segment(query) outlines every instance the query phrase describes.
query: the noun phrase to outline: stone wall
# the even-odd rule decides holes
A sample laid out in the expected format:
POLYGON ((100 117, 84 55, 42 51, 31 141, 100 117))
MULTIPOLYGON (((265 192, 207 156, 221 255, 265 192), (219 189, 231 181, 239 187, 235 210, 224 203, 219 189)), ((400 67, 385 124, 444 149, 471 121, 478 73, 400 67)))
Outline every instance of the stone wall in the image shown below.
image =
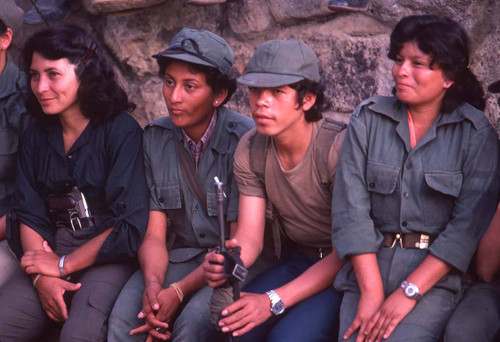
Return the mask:
MULTIPOLYGON (((169 41, 182 27, 210 30, 224 37, 236 52, 234 69, 237 75, 242 73, 248 60, 257 46, 265 40, 293 38, 304 40, 318 55, 323 76, 332 105, 332 110, 345 120, 360 101, 375 94, 389 95, 393 84, 390 71, 392 63, 386 56, 388 48, 389 35, 396 22, 404 16, 412 14, 439 14, 446 15, 461 23, 470 34, 473 50, 472 69, 485 86, 500 78, 500 0, 371 0, 368 11, 363 13, 331 12, 327 7, 329 0, 230 0, 225 4, 203 7, 184 6, 183 0, 168 0, 159 4, 125 15, 94 15, 87 12, 83 7, 69 15, 63 22, 82 25, 92 32, 112 61, 123 85, 132 100, 138 105, 133 114, 141 124, 168 114, 161 93, 161 80, 157 73, 156 61, 151 56, 155 53, 166 48, 169 41)), ((240 86, 228 105, 232 108, 250 114, 246 102, 247 90, 240 86)), ((488 107, 486 113, 498 128, 499 122, 499 108, 496 100, 498 95, 488 94, 488 107)), ((44 26, 25 26, 25 36, 44 26)), ((28 0, 17 0, 24 9, 30 6, 28 0)))

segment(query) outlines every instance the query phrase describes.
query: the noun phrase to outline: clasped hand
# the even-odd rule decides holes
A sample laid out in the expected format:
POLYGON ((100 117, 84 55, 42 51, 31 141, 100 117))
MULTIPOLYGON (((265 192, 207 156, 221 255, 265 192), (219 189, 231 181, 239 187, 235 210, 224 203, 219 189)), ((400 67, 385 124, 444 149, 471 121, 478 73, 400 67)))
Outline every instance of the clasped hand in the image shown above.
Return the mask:
POLYGON ((397 326, 416 305, 416 300, 405 296, 401 288, 399 288, 391 294, 385 301, 382 293, 380 297, 372 294, 361 296, 355 318, 347 330, 344 335, 344 339, 348 339, 358 328, 360 328, 355 342, 362 342, 366 341, 370 342, 375 341, 379 342, 389 337, 397 326))
POLYGON ((33 250, 25 252, 20 261, 20 264, 27 274, 40 274, 52 277, 60 277, 59 265, 60 257, 54 253, 46 241, 43 241, 43 250, 33 250))
POLYGON ((176 311, 180 303, 177 294, 174 289, 169 287, 164 289, 163 290, 159 284, 152 284, 145 289, 143 296, 143 309, 138 313, 138 318, 145 319, 145 324, 129 332, 132 335, 143 333, 147 333, 148 335, 146 342, 151 342, 155 339, 164 340, 168 340, 171 336, 171 332, 167 330, 169 326, 168 323, 176 311))

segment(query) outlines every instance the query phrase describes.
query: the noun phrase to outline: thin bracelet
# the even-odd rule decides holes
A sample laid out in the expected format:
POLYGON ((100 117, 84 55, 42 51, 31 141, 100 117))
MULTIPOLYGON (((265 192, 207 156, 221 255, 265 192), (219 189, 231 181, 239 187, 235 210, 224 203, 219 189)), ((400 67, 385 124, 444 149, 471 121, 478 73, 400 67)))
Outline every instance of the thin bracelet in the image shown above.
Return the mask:
POLYGON ((36 289, 36 284, 41 276, 40 272, 39 274, 36 275, 32 283, 34 288, 36 289))
POLYGON ((182 303, 184 296, 184 295, 178 283, 176 282, 169 284, 169 287, 172 287, 175 291, 178 297, 180 303, 182 303))
POLYGON ((67 255, 63 255, 60 260, 59 263, 59 265, 60 277, 63 278, 65 277, 64 271, 63 267, 64 269, 64 264, 66 256, 67 255))

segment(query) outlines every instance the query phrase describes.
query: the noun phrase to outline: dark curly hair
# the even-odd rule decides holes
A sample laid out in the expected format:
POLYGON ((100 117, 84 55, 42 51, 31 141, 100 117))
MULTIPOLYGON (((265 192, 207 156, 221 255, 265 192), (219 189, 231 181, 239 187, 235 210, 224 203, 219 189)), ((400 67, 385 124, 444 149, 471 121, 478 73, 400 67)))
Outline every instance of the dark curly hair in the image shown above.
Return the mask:
MULTIPOLYGON (((24 61, 28 76, 33 55, 35 52, 47 59, 52 60, 67 58, 71 64, 76 66, 75 72, 80 84, 77 94, 80 104, 80 109, 83 115, 95 123, 110 119, 125 111, 131 111, 135 108, 134 104, 129 102, 126 93, 117 83, 114 72, 108 64, 105 58, 100 52, 95 42, 85 30, 77 26, 67 25, 63 26, 47 28, 36 33, 27 40, 24 49, 24 61)), ((28 111, 37 117, 47 118, 29 86, 27 105, 28 111)))
POLYGON ((178 61, 183 62, 188 64, 191 72, 196 73, 202 73, 205 75, 206 81, 213 93, 217 93, 227 88, 228 93, 226 97, 222 103, 222 105, 226 104, 230 99, 236 90, 237 86, 235 78, 231 76, 231 77, 224 76, 220 71, 215 68, 208 66, 192 63, 185 61, 170 58, 166 57, 161 57, 157 59, 159 67, 159 74, 163 79, 167 66, 173 61, 178 61))
POLYGON ((325 90, 325 87, 323 83, 318 83, 305 79, 295 83, 287 85, 293 89, 297 91, 297 101, 298 107, 302 106, 304 98, 307 93, 311 93, 316 95, 316 100, 313 106, 309 110, 305 111, 305 120, 308 122, 315 122, 319 120, 323 117, 322 113, 330 108, 331 104, 326 99, 324 94, 325 90))
POLYGON ((483 111, 485 106, 484 92, 479 82, 470 69, 470 43, 466 32, 458 23, 446 17, 427 15, 407 16, 399 21, 390 36, 390 47, 388 57, 394 61, 405 43, 411 41, 415 41, 421 51, 431 56, 430 67, 438 65, 448 80, 455 82, 446 91, 441 107, 441 113, 452 112, 461 102, 466 102, 483 111))

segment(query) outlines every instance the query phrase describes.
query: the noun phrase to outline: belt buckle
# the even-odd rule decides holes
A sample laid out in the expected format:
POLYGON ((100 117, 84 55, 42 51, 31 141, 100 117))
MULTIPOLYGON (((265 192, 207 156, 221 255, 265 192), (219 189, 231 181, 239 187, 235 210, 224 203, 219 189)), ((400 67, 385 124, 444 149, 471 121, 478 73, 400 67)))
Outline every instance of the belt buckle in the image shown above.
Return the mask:
POLYGON ((80 220, 77 213, 73 213, 71 214, 70 215, 70 224, 73 231, 80 230, 82 229, 81 221, 80 220))
POLYGON ((420 234, 420 241, 415 243, 415 247, 421 249, 428 249, 429 245, 429 235, 425 234, 420 234))
POLYGON ((325 255, 324 251, 322 247, 320 247, 319 249, 318 247, 317 254, 319 259, 323 259, 325 255))
POLYGON ((404 250, 402 238, 402 234, 398 233, 396 234, 391 246, 388 248, 394 248, 394 247, 397 241, 398 243, 399 241, 399 244, 402 250, 403 248, 404 250))

